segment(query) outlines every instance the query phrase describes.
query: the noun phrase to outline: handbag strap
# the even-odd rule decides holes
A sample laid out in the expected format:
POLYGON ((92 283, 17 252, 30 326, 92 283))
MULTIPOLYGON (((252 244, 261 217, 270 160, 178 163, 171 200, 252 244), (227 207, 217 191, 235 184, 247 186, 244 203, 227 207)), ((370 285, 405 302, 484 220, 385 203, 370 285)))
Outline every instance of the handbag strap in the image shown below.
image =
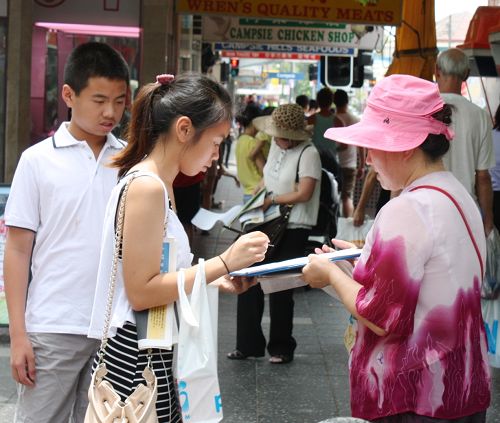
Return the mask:
POLYGON ((411 188, 409 191, 414 191, 420 189, 429 189, 440 192, 449 198, 458 210, 467 230, 473 245, 478 258, 481 270, 481 277, 485 276, 484 275, 484 268, 482 258, 477 244, 467 220, 463 211, 459 204, 453 196, 445 190, 439 187, 431 185, 422 185, 411 188))
POLYGON ((311 144, 309 144, 305 146, 301 151, 298 159, 296 172, 295 183, 298 183, 299 179, 299 169, 301 158, 303 153, 307 148, 311 147, 311 144))
POLYGON ((98 365, 102 364, 104 359, 105 349, 107 345, 112 309, 116 280, 118 261, 121 251, 124 220, 126 196, 130 185, 136 175, 132 173, 122 189, 119 198, 118 211, 115 226, 115 234, 114 247, 111 270, 108 288, 108 293, 106 305, 104 322, 101 342, 98 354, 98 365))
MULTIPOLYGON (((129 187, 132 181, 136 178, 142 176, 151 176, 163 183, 158 176, 149 172, 136 171, 126 175, 129 177, 121 190, 117 210, 117 216, 115 220, 115 232, 114 247, 111 270, 108 288, 108 292, 103 329, 100 347, 98 353, 98 365, 102 364, 104 357, 107 344, 109 331, 111 320, 112 308, 116 283, 116 278, 118 265, 118 261, 122 253, 123 228, 124 224, 125 206, 126 198, 129 187)), ((165 206, 164 232, 163 236, 166 237, 167 225, 167 219, 170 201, 165 206)), ((151 351, 149 348, 148 353, 148 368, 151 364, 151 351)), ((164 185, 165 196, 167 196, 167 192, 164 185)))

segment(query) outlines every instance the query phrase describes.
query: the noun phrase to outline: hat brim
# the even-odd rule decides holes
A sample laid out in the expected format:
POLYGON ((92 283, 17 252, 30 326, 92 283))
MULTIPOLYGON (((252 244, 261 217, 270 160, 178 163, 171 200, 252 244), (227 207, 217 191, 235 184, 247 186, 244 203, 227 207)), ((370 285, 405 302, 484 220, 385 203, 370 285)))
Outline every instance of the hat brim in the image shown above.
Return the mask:
POLYGON ((284 138, 293 140, 298 141, 303 141, 311 139, 311 134, 305 130, 290 130, 282 128, 277 127, 274 123, 271 116, 263 116, 254 119, 252 123, 257 129, 271 136, 280 138, 284 138))
POLYGON ((328 129, 324 134, 324 137, 337 142, 372 149, 391 152, 398 152, 411 150, 417 147, 423 143, 428 135, 420 131, 416 132, 408 131, 389 131, 377 125, 362 121, 347 127, 336 127, 328 129))

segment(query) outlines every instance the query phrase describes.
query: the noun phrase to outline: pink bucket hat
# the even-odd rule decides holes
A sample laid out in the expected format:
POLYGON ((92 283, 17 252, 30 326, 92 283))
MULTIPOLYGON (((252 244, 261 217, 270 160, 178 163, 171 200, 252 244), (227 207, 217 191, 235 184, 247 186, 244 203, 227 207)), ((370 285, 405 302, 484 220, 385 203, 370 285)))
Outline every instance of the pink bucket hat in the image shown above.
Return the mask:
POLYGON ((442 109, 444 105, 436 84, 413 76, 396 74, 389 76, 381 80, 373 89, 369 97, 362 117, 359 123, 346 127, 337 127, 328 129, 325 133, 325 137, 339 142, 378 150, 394 152, 410 150, 422 144, 429 134, 444 134, 449 141, 453 138, 453 131, 446 125, 430 116, 442 109))

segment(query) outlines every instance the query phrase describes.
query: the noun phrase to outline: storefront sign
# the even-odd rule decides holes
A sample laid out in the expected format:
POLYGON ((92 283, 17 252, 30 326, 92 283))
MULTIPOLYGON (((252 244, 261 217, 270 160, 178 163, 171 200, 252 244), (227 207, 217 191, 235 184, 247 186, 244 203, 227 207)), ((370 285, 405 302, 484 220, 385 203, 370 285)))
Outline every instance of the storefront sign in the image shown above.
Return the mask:
POLYGON ((303 73, 283 72, 268 72, 264 74, 263 75, 264 78, 274 78, 288 80, 302 80, 304 79, 304 75, 303 73))
POLYGON ((402 6, 402 0, 335 0, 314 2, 309 0, 177 0, 176 9, 178 13, 218 15, 227 15, 243 17, 255 17, 285 19, 307 21, 320 21, 350 23, 362 23, 386 25, 397 25, 401 24, 402 6))
POLYGON ((226 50, 245 51, 268 52, 293 53, 301 53, 325 55, 350 56, 355 54, 355 48, 342 48, 331 46, 299 45, 260 44, 231 43, 219 42, 214 44, 215 50, 226 50))
POLYGON ((368 27, 364 25, 335 24, 318 22, 310 23, 280 20, 249 19, 245 18, 217 16, 203 16, 202 32, 203 40, 211 42, 225 41, 229 42, 283 44, 317 45, 354 48, 370 50, 382 48, 383 32, 383 26, 368 27))
POLYGON ((219 52, 221 57, 232 58, 241 58, 264 59, 294 60, 305 60, 316 61, 320 60, 321 56, 317 54, 299 53, 268 52, 242 51, 235 51, 223 50, 219 52))

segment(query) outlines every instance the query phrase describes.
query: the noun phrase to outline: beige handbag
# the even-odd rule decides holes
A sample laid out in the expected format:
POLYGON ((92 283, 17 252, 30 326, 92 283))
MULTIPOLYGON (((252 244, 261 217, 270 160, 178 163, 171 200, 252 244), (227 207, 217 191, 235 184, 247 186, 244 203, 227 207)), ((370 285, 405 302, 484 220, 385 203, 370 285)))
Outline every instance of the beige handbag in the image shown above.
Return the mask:
POLYGON ((156 410, 157 388, 157 380, 151 365, 151 356, 148 357, 148 363, 142 374, 147 384, 139 384, 131 395, 123 402, 108 381, 102 380, 107 372, 104 360, 105 349, 107 344, 116 279, 118 259, 121 247, 124 217, 125 199, 130 184, 134 177, 132 176, 125 184, 118 208, 118 215, 116 227, 114 252, 108 294, 105 318, 100 348, 98 354, 99 361, 96 369, 92 376, 92 380, 88 392, 89 403, 86 413, 84 423, 111 423, 115 422, 126 423, 158 423, 156 410))

